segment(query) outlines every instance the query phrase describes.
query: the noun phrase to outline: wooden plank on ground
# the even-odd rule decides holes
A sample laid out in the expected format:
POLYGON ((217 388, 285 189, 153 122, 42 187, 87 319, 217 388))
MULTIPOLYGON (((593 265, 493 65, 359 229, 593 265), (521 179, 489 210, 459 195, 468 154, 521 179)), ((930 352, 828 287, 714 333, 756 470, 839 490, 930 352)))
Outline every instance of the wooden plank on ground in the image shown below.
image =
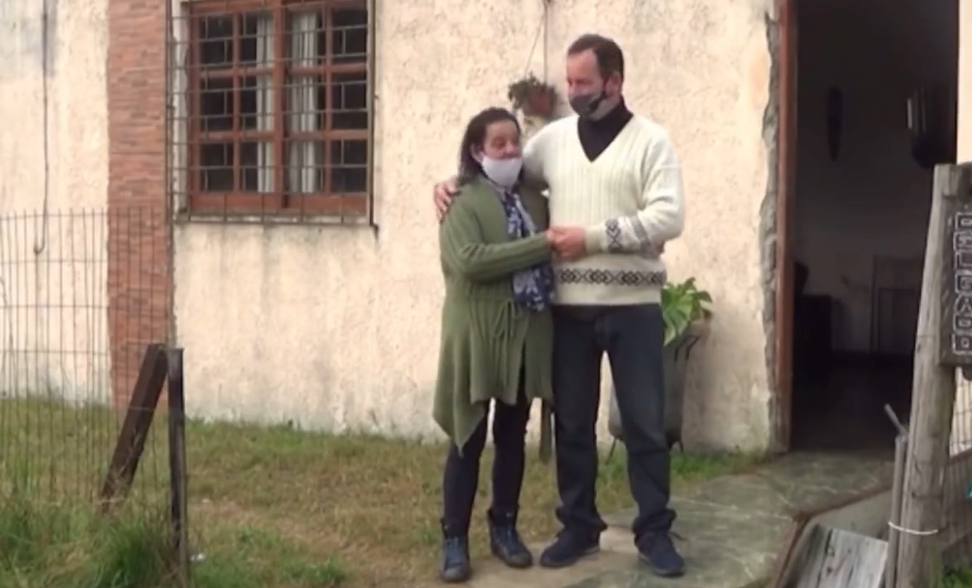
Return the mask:
POLYGON ((887 555, 887 542, 850 532, 817 525, 812 529, 802 551, 795 559, 797 563, 783 588, 881 588, 883 581, 887 555))

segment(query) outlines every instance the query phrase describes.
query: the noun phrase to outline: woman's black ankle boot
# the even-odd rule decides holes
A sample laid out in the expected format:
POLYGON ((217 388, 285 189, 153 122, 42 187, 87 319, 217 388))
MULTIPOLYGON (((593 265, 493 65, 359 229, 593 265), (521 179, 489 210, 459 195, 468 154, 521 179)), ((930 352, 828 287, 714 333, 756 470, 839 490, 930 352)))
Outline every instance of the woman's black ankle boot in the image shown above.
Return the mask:
POLYGON ((516 529, 516 512, 498 512, 491 509, 488 513, 490 546, 492 554, 511 568, 529 568, 533 562, 532 554, 522 540, 516 529))
POLYGON ((448 583, 459 583, 467 581, 471 574, 471 569, 468 545, 467 531, 455 525, 442 521, 443 538, 442 543, 442 559, 439 572, 441 580, 448 583))

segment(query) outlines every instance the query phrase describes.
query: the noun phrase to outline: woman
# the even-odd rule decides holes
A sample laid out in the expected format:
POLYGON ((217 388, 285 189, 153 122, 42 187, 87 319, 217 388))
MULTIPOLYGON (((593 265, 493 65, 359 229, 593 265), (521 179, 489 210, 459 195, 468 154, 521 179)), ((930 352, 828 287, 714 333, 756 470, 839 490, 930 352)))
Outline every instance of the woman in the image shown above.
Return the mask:
POLYGON ((440 576, 445 582, 462 582, 470 577, 468 531, 478 480, 479 462, 487 437, 487 413, 491 403, 495 408, 492 429, 495 453, 492 477, 492 504, 487 515, 492 553, 510 567, 523 568, 531 566, 534 559, 515 529, 524 468, 524 442, 531 401, 538 398, 544 402, 541 457, 549 456, 549 404, 552 399, 551 376, 553 331, 550 307, 553 291, 550 236, 546 198, 520 184, 522 163, 519 124, 511 113, 501 108, 489 108, 476 115, 468 124, 460 148, 460 193, 440 226, 440 246, 446 292, 442 315, 442 335, 434 417, 453 442, 445 466, 443 485, 443 548, 440 576))

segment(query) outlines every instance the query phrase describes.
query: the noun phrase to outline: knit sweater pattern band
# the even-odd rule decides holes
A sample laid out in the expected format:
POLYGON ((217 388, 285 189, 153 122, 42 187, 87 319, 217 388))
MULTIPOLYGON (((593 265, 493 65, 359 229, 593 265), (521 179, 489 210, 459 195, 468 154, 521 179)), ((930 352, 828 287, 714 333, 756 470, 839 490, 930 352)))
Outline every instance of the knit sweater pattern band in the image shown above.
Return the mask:
POLYGON ((551 226, 579 226, 584 228, 587 255, 575 261, 555 260, 556 292, 555 303, 561 305, 623 305, 659 303, 668 274, 658 251, 659 246, 680 236, 684 225, 685 215, 682 180, 679 162, 667 133, 660 125, 636 115, 625 126, 609 146, 592 161, 586 156, 578 134, 576 116, 563 118, 544 127, 528 142, 524 151, 525 171, 529 180, 544 184, 549 190, 551 226))

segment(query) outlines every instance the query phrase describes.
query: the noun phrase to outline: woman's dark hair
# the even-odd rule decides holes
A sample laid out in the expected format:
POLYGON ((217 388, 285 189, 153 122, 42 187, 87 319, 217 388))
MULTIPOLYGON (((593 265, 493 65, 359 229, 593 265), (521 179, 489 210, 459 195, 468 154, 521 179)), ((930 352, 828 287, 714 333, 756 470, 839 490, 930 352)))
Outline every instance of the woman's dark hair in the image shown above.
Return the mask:
POLYGON ((473 158, 471 149, 475 146, 482 147, 486 138, 487 128, 496 122, 511 121, 516 125, 517 131, 521 131, 519 123, 514 115, 504 108, 492 107, 483 110, 473 117, 466 126, 460 145, 458 178, 461 185, 467 183, 477 176, 484 174, 481 164, 473 158))

